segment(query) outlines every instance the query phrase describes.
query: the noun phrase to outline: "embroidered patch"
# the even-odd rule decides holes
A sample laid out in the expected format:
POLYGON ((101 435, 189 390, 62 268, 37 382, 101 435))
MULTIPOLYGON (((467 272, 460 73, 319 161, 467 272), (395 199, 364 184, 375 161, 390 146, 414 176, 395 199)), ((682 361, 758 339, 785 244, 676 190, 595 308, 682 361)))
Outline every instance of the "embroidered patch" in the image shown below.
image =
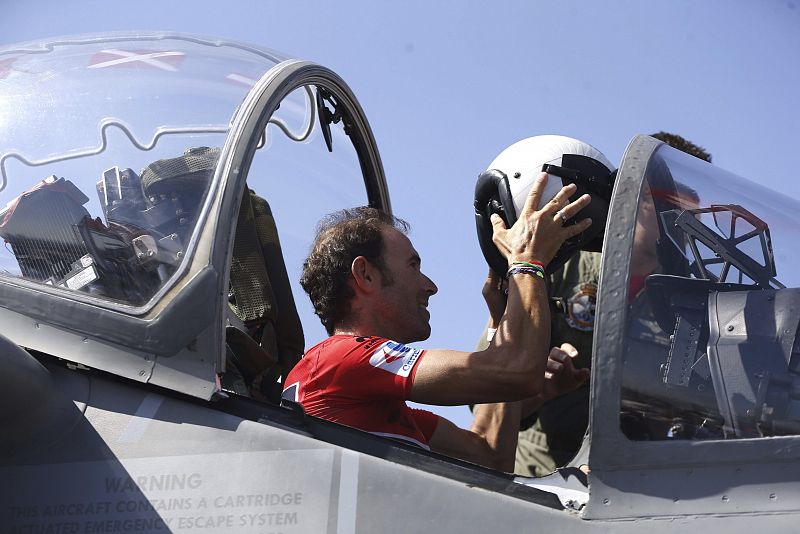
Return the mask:
POLYGON ((371 365, 403 377, 408 377, 415 363, 423 351, 422 349, 417 349, 392 341, 387 341, 378 347, 371 357, 369 361, 371 365))
POLYGON ((592 282, 587 282, 579 285, 577 292, 570 297, 567 301, 567 314, 566 321, 571 327, 581 331, 592 331, 594 327, 597 292, 597 285, 592 282))

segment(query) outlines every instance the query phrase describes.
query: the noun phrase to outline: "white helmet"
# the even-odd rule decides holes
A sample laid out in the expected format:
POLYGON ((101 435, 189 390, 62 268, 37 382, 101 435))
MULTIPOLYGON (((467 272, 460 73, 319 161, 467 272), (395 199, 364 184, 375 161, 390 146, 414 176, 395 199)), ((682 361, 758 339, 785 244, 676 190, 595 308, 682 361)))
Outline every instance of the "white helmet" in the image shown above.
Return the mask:
POLYGON ((523 207, 534 180, 544 170, 550 175, 540 204, 547 203, 566 183, 574 183, 579 187, 572 200, 585 193, 592 195, 591 204, 574 217, 573 222, 590 216, 593 222, 589 229, 567 241, 548 267, 548 272, 555 270, 580 249, 599 250, 602 244, 602 233, 604 229, 614 179, 613 166, 603 154, 589 144, 573 138, 556 135, 543 135, 527 138, 513 144, 501 152, 480 176, 476 185, 475 206, 478 235, 484 255, 491 266, 499 272, 505 273, 506 263, 491 241, 492 230, 489 218, 492 213, 499 213, 508 226, 513 225, 523 207))
MULTIPOLYGON (((487 170, 501 170, 508 178, 516 214, 521 211, 534 180, 542 171, 545 164, 562 167, 562 155, 569 154, 586 156, 602 163, 610 172, 614 167, 601 152, 589 144, 570 137, 555 135, 541 135, 524 139, 513 144, 502 151, 489 166, 487 170)), ((546 203, 566 184, 556 176, 551 176, 542 196, 542 203, 546 203)))

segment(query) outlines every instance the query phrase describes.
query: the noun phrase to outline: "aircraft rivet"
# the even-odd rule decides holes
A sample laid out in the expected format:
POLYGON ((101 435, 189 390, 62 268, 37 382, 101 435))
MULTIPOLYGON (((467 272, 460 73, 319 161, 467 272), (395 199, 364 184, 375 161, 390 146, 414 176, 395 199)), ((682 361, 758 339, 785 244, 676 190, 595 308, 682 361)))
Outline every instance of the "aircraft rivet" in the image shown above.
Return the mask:
POLYGON ((728 325, 726 330, 730 332, 734 330, 734 326, 732 325, 728 325))
POLYGON ((729 497, 727 495, 723 495, 722 498, 722 502, 726 502, 725 503, 729 502, 729 497))
POLYGON ((608 505, 610 501, 608 500, 610 499, 606 498, 602 500, 604 505, 608 505))
POLYGON ((145 375, 145 371, 144 370, 140 370, 139 372, 139 376, 143 376, 145 375))
POLYGON ((521 177, 521 173, 519 172, 515 172, 513 176, 515 178, 519 178, 521 177))
POLYGON ((775 493, 771 493, 769 496, 770 500, 775 500, 777 499, 777 495, 775 493))

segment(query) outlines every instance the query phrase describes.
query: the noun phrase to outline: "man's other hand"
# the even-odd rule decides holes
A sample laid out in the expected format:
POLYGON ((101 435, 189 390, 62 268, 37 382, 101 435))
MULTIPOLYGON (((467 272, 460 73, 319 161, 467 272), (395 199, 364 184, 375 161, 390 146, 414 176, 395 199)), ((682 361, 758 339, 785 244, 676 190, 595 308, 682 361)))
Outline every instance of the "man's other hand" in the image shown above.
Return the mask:
POLYGON ((567 342, 558 347, 553 347, 549 354, 545 376, 543 395, 543 400, 548 400, 562 394, 567 393, 576 389, 588 379, 590 375, 590 370, 585 368, 579 369, 573 365, 573 359, 578 356, 578 352, 576 348, 567 342))

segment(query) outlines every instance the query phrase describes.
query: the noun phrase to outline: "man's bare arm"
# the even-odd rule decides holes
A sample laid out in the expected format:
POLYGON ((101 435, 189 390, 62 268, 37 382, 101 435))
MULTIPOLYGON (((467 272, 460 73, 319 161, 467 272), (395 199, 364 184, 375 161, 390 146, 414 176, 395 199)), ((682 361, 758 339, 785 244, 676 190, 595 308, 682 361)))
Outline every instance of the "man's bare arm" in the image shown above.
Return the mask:
POLYGON ((473 424, 469 431, 457 427, 449 421, 440 418, 440 422, 429 443, 433 450, 492 468, 508 472, 513 471, 520 419, 539 408, 542 403, 556 396, 577 389, 588 377, 589 369, 576 369, 572 364, 572 359, 578 355, 577 350, 571 345, 566 343, 559 347, 553 347, 549 353, 542 394, 519 402, 507 403, 479 404, 475 406, 473 424))
POLYGON ((441 417, 429 444, 433 451, 505 472, 513 472, 520 416, 521 402, 508 403, 480 404, 475 406, 474 419, 470 430, 465 430, 441 417))

